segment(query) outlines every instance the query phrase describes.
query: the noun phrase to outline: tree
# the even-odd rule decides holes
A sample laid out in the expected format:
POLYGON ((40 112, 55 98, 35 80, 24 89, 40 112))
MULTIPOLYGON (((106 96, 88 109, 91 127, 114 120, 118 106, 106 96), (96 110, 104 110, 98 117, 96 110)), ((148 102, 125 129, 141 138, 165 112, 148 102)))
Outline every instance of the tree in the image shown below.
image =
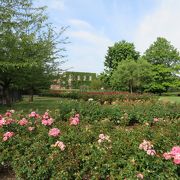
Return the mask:
POLYGON ((158 37, 156 41, 146 50, 144 54, 144 58, 149 62, 154 65, 158 65, 161 64, 165 66, 166 67, 173 67, 180 63, 180 56, 178 50, 171 45, 171 43, 164 38, 162 37, 158 37))
POLYGON ((134 44, 132 43, 127 42, 123 40, 124 41, 117 42, 111 47, 108 48, 107 55, 105 57, 105 61, 104 63, 106 70, 110 71, 110 72, 116 69, 118 65, 118 63, 122 61, 123 60, 127 60, 125 59, 130 58, 136 60, 139 58, 139 52, 136 51, 135 48, 134 44))
MULTIPOLYGON (((57 35, 55 38, 53 29, 47 22, 47 16, 44 15, 45 7, 34 8, 30 0, 0 0, 0 19, 3 19, 0 23, 1 30, 0 37, 0 84, 3 88, 6 104, 10 104, 10 92, 11 88, 27 88, 29 85, 29 83, 33 84, 37 87, 39 83, 34 83, 41 78, 41 84, 47 80, 47 74, 52 72, 52 71, 56 72, 58 67, 56 59, 62 56, 58 52, 62 52, 63 48, 57 49, 57 35)), ((62 33, 64 30, 62 28, 62 33)))
POLYGON ((98 77, 92 80, 90 85, 91 89, 95 90, 99 90, 103 87, 104 87, 103 83, 99 76, 98 77))
POLYGON ((178 79, 176 77, 179 72, 180 58, 179 51, 178 53, 177 49, 172 46, 171 43, 164 38, 160 37, 158 37, 156 41, 146 50, 143 57, 149 62, 153 65, 153 80, 149 85, 147 89, 148 91, 161 94, 162 92, 166 92, 169 87, 177 86, 175 85, 180 83, 175 83, 174 79, 178 79))
POLYGON ((146 83, 147 85, 149 80, 150 81, 152 77, 151 69, 151 65, 146 61, 143 59, 137 60, 139 61, 135 61, 132 59, 128 59, 124 60, 119 63, 117 68, 113 73, 110 81, 113 88, 113 89, 118 90, 127 90, 132 93, 133 92, 140 90, 140 91, 144 91, 145 87, 146 89, 146 83))
POLYGON ((160 64, 158 65, 153 65, 152 68, 152 81, 148 83, 146 87, 146 91, 154 93, 159 93, 161 96, 161 93, 166 92, 170 88, 168 87, 173 87, 177 85, 175 79, 176 81, 176 77, 177 76, 173 75, 173 69, 169 67, 165 67, 165 65, 160 64))

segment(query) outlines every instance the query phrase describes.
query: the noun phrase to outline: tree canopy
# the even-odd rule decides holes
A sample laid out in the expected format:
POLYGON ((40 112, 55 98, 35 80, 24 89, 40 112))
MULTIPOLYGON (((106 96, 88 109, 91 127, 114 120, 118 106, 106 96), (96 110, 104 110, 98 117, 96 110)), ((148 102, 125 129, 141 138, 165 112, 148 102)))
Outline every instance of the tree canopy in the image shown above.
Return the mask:
POLYGON ((122 61, 122 60, 126 60, 127 58, 131 58, 135 60, 137 60, 139 57, 139 52, 135 50, 135 47, 133 43, 130 43, 123 40, 124 41, 117 42, 111 47, 108 48, 107 55, 105 57, 105 61, 104 63, 106 70, 112 71, 116 69, 118 65, 118 63, 122 61))
POLYGON ((55 33, 52 27, 47 21, 47 17, 45 14, 45 7, 34 7, 31 0, 0 0, 0 20, 1 18, 0 25, 1 30, 0 33, 0 84, 3 88, 4 92, 4 96, 6 99, 6 104, 10 103, 9 94, 10 88, 31 89, 30 83, 35 85, 33 87, 43 86, 42 85, 43 82, 48 81, 48 77, 58 71, 58 63, 61 62, 62 52, 65 48, 56 46, 60 43, 64 43, 66 39, 60 40, 59 38, 62 33, 65 29, 64 27, 60 33, 60 34, 55 33))
POLYGON ((129 43, 125 41, 121 41, 115 44, 111 47, 109 47, 107 54, 105 58, 105 71, 101 74, 101 78, 106 85, 116 90, 128 90, 131 92, 139 91, 141 92, 145 91, 146 92, 159 93, 166 92, 170 88, 179 88, 180 80, 178 75, 180 71, 180 56, 179 52, 169 41, 162 37, 158 37, 156 41, 147 49, 141 58, 139 54, 135 49, 134 43, 129 43))
POLYGON ((158 37, 156 41, 146 50, 144 54, 144 58, 149 62, 154 65, 158 65, 161 64, 166 66, 167 67, 172 67, 180 63, 180 55, 177 49, 168 41, 164 38, 162 37, 158 37))

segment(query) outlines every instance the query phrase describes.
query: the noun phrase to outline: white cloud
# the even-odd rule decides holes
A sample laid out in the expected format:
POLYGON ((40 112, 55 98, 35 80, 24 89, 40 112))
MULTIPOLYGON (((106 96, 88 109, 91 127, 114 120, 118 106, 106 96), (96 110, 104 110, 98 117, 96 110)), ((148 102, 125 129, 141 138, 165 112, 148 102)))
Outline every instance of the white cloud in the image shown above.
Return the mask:
POLYGON ((82 20, 76 19, 71 19, 67 22, 72 26, 80 29, 94 29, 92 28, 94 27, 87 22, 82 20))
POLYGON ((69 61, 65 64, 68 66, 69 64, 69 67, 73 67, 72 71, 79 71, 98 72, 102 72, 104 67, 104 58, 107 51, 108 47, 112 45, 112 41, 105 35, 97 30, 89 23, 84 21, 78 20, 71 20, 72 30, 67 34, 70 38, 71 43, 68 50, 69 56, 69 61))
POLYGON ((164 37, 172 43, 176 48, 180 49, 180 34, 179 36, 180 28, 180 20, 179 22, 180 16, 180 10, 179 12, 180 5, 180 1, 178 0, 159 0, 160 4, 158 8, 157 8, 152 12, 146 16, 144 17, 136 31, 134 41, 136 46, 139 51, 143 52, 149 47, 151 43, 155 41, 157 37, 162 36, 160 37, 164 37))

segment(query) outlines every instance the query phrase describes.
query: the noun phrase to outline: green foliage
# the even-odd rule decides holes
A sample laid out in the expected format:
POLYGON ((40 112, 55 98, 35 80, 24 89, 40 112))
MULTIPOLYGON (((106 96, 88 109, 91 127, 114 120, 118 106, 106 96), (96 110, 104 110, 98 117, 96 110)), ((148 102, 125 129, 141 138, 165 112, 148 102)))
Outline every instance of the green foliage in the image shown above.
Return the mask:
POLYGON ((165 65, 165 67, 171 67, 175 66, 175 65, 180 63, 180 58, 179 53, 171 44, 171 43, 164 38, 162 37, 158 37, 156 41, 148 48, 144 54, 145 59, 152 64, 157 65, 165 65))
POLYGON ((118 63, 122 61, 123 60, 127 60, 125 59, 130 58, 136 60, 137 60, 139 56, 139 52, 136 51, 133 43, 130 43, 125 41, 122 41, 115 43, 113 46, 108 48, 108 51, 106 57, 105 55, 105 60, 104 64, 106 69, 110 71, 112 71, 116 69, 118 65, 118 63))
MULTIPOLYGON (((59 39, 59 35, 55 34, 52 27, 47 22, 47 17, 45 14, 45 7, 35 8, 30 0, 9 0, 5 1, 1 1, 0 4, 1 11, 0 16, 3 21, 1 21, 1 27, 0 50, 0 84, 3 88, 4 92, 4 97, 6 97, 7 105, 9 102, 9 92, 11 88, 16 88, 29 90, 33 91, 34 90, 42 87, 43 83, 45 84, 52 79, 52 71, 53 75, 57 73, 58 69, 58 64, 56 59, 62 57, 63 48, 58 49, 56 45, 60 43, 59 39)), ((60 33, 61 33, 65 30, 63 27, 60 33)), ((64 40, 60 41, 63 45, 64 40)))
POLYGON ((147 87, 146 91, 155 93, 159 93, 161 94, 163 92, 167 92, 167 91, 169 88, 174 86, 175 76, 172 75, 173 71, 172 68, 165 67, 164 65, 153 65, 152 69, 152 73, 153 75, 152 80, 147 86, 147 87))
POLYGON ((179 72, 178 67, 180 63, 180 56, 178 51, 164 38, 159 37, 146 51, 144 54, 144 58, 153 65, 152 74, 153 72, 153 78, 149 85, 149 87, 147 87, 147 91, 157 93, 167 92, 167 90, 171 87, 178 87, 180 82, 178 77, 176 76, 179 72))
MULTIPOLYGON (((29 125, 21 126, 16 123, 1 127, 0 130, 0 136, 9 130, 14 132, 15 136, 4 142, 0 140, 0 161, 1 165, 10 165, 14 170, 17 179, 33 179, 92 179, 137 179, 137 174, 142 173, 145 179, 178 179, 179 175, 179 166, 174 164, 171 160, 165 160, 162 156, 164 152, 169 152, 173 146, 177 146, 179 143, 178 128, 180 124, 178 119, 169 120, 169 118, 165 119, 160 119, 159 122, 153 123, 151 126, 146 124, 127 127, 114 126, 110 121, 104 121, 88 124, 84 117, 80 115, 81 121, 78 126, 70 126, 68 122, 64 122, 56 118, 55 121, 51 127, 45 126, 41 124, 41 119, 36 119, 37 122, 34 130, 30 132, 27 129, 29 125), (151 156, 144 151, 138 148, 144 139, 151 142, 157 155, 151 156), (61 133, 60 137, 49 137, 48 132, 52 127, 56 127, 60 129, 61 133), (58 140, 62 141, 66 146, 63 152, 57 147, 51 147, 58 140), (109 136, 109 141, 105 141, 98 143, 100 133, 109 136)), ((13 113, 13 118, 17 123, 22 117, 26 117, 30 122, 34 122, 34 118, 28 118, 28 116, 21 111, 13 113)), ((56 114, 52 111, 48 113, 54 118, 56 114)), ((119 116, 116 112, 115 116, 119 116)))
POLYGON ((90 88, 93 90, 100 90, 104 85, 104 84, 100 78, 98 76, 98 78, 91 81, 90 88))
POLYGON ((113 73, 110 80, 111 84, 112 87, 117 90, 127 90, 132 93, 138 89, 142 91, 146 88, 148 82, 152 79, 151 66, 146 60, 142 59, 135 61, 132 59, 128 59, 120 62, 117 68, 113 73))

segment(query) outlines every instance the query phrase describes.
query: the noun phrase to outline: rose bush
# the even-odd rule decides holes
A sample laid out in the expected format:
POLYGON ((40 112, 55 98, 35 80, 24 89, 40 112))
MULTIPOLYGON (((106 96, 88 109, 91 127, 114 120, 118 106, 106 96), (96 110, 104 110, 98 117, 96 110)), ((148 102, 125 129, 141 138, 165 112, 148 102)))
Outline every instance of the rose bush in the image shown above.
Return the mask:
MULTIPOLYGON (((132 117, 132 112, 137 113, 137 111, 146 113, 149 111, 145 108, 141 111, 139 107, 131 111, 132 106, 125 108, 125 104, 109 107, 107 106, 103 107, 96 103, 92 102, 84 102, 79 103, 73 102, 64 102, 64 106, 60 105, 60 110, 48 111, 41 113, 33 111, 29 113, 25 113, 21 110, 7 115, 6 113, 1 114, 0 119, 1 123, 0 128, 0 164, 4 166, 8 165, 12 167, 16 175, 17 179, 93 179, 179 179, 180 174, 179 159, 179 133, 180 121, 177 117, 178 113, 174 110, 170 110, 175 114, 169 117, 168 104, 165 108, 162 104, 160 113, 163 117, 157 114, 160 112, 155 111, 151 104, 146 106, 150 108, 148 117, 151 117, 148 124, 141 122, 132 126, 120 126, 109 119, 112 117, 125 121, 132 117), (43 123, 52 119, 53 123, 43 123), (64 107, 66 115, 62 110, 64 107), (154 122, 154 118, 159 120, 154 122)), ((136 105, 142 107, 146 105, 140 103, 136 105)))

